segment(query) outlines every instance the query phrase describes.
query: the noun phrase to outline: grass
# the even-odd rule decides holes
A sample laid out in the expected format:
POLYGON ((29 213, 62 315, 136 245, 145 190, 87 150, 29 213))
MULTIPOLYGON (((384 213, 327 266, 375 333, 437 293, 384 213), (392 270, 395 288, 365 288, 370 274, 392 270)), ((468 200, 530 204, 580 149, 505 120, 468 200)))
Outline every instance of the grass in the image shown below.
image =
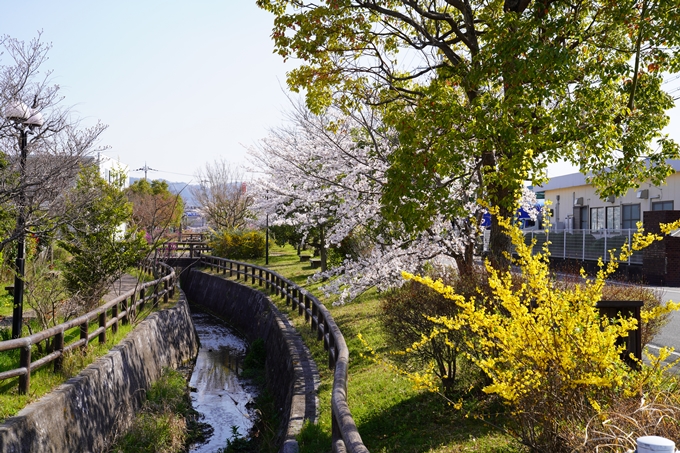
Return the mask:
MULTIPOLYGON (((150 303, 145 305, 144 311, 139 312, 136 322, 124 325, 120 322, 118 332, 114 335, 111 330, 107 330, 107 343, 99 344, 97 339, 92 339, 86 350, 72 351, 64 355, 63 367, 60 372, 53 372, 53 364, 49 363, 40 369, 31 373, 30 388, 28 393, 24 395, 18 394, 18 378, 8 379, 0 382, 0 424, 7 418, 17 414, 22 408, 53 390, 58 386, 77 374, 83 369, 100 357, 107 354, 109 350, 123 340, 128 333, 140 322, 153 312, 174 306, 179 299, 179 292, 175 292, 175 297, 165 304, 160 300, 158 307, 153 307, 150 303)), ((17 368, 19 364, 19 350, 0 352, 0 371, 4 371, 17 368)), ((65 342, 67 343, 79 337, 79 328, 75 328, 65 332, 65 342)), ((0 340, 9 340, 11 333, 11 327, 0 329, 0 340)), ((39 359, 43 354, 38 353, 38 348, 34 346, 32 353, 32 361, 39 359)), ((90 324, 90 333, 99 326, 96 321, 90 324)))
MULTIPOLYGON (((362 356, 364 347, 358 337, 359 332, 379 354, 390 350, 379 319, 379 296, 373 291, 366 293, 353 302, 342 306, 332 306, 333 299, 324 299, 319 289, 320 283, 308 283, 307 278, 315 272, 308 263, 300 263, 293 247, 272 247, 269 268, 314 293, 329 309, 345 338, 350 352, 348 387, 349 407, 365 445, 373 453, 409 452, 418 453, 481 452, 485 453, 518 452, 525 451, 510 436, 486 423, 465 417, 462 412, 456 411, 440 396, 428 392, 415 390, 410 382, 381 364, 362 356)), ((309 347, 318 366, 321 380, 319 389, 320 415, 317 425, 307 424, 298 438, 301 453, 330 451, 331 433, 330 395, 334 376, 327 366, 327 355, 298 312, 291 313, 282 300, 272 297, 280 310, 287 313, 309 347)), ((264 265, 264 259, 252 261, 255 265, 264 265)), ((504 419, 496 419, 497 423, 502 424, 504 419)))
POLYGON ((3 293, 0 296, 0 317, 12 316, 13 312, 13 296, 8 293, 5 289, 4 291, 4 286, 0 285, 0 293, 3 293))
POLYGON ((160 379, 153 384, 147 393, 147 398, 142 409, 136 416, 130 429, 118 437, 109 451, 117 453, 160 452, 177 452, 184 451, 184 446, 194 440, 201 430, 195 422, 197 418, 197 413, 192 407, 186 383, 186 377, 180 372, 166 367, 160 379))

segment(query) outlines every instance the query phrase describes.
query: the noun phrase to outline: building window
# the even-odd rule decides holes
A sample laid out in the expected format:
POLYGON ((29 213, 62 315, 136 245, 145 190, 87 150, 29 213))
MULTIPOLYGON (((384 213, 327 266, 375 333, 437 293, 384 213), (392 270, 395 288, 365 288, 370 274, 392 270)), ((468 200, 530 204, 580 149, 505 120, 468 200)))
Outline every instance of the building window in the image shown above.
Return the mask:
POLYGON ((596 208, 591 208, 590 213, 590 230, 599 230, 604 229, 605 225, 605 211, 604 207, 600 207, 596 208))
POLYGON ((657 211, 674 210, 674 204, 673 200, 669 200, 667 201, 653 202, 652 205, 652 211, 657 211))
POLYGON ((621 206, 611 206, 606 208, 606 229, 619 229, 621 225, 621 206))
POLYGON ((622 205, 622 229, 637 229, 637 222, 639 222, 641 218, 640 215, 640 204, 633 204, 629 205, 622 205))

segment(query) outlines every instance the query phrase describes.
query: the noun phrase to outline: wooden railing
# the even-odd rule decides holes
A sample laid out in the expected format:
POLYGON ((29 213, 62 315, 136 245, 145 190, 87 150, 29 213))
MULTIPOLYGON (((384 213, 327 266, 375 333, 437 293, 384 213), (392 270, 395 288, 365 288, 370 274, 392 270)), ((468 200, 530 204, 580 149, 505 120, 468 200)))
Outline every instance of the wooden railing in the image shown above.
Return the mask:
POLYGON ((347 401, 347 378, 349 359, 349 353, 344 337, 326 307, 311 294, 278 274, 260 266, 209 256, 201 256, 201 263, 213 270, 237 279, 259 284, 285 300, 293 309, 297 308, 298 314, 305 316, 305 321, 310 324, 312 331, 316 333, 318 341, 323 341, 324 347, 328 353, 328 367, 334 370, 334 379, 331 402, 332 418, 332 452, 368 453, 368 449, 364 445, 351 414, 347 401))
POLYGON ((157 255, 159 259, 168 258, 179 258, 181 257, 196 258, 203 252, 209 251, 210 249, 209 245, 204 242, 197 242, 194 241, 190 242, 167 242, 160 245, 157 250, 157 255))
POLYGON ((124 293, 107 303, 79 317, 26 337, 0 342, 0 352, 20 349, 19 368, 0 372, 0 381, 12 378, 19 377, 19 393, 24 394, 29 391, 31 373, 49 363, 54 361, 54 372, 61 371, 64 353, 79 348, 85 348, 91 340, 97 337, 100 343, 105 343, 107 332, 110 329, 114 335, 118 330, 119 323, 128 324, 133 319, 138 310, 143 310, 145 304, 150 301, 157 305, 161 296, 166 303, 169 297, 174 297, 175 273, 172 268, 162 263, 145 262, 140 267, 143 271, 152 275, 158 275, 162 272, 163 276, 154 281, 142 283, 136 288, 124 293), (52 352, 35 361, 31 361, 32 346, 53 337, 52 352), (80 327, 79 339, 68 344, 65 343, 65 332, 80 327), (90 322, 98 320, 98 328, 89 333, 90 322))

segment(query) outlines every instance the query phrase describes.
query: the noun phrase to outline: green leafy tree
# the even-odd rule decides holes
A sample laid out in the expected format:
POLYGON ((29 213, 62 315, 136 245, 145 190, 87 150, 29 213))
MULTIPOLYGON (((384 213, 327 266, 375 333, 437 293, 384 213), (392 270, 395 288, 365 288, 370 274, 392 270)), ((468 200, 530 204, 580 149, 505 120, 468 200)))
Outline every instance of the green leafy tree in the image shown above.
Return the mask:
MULTIPOLYGON (((275 14, 273 37, 277 52, 285 58, 301 59, 303 64, 288 73, 288 84, 293 91, 305 90, 308 107, 317 113, 334 102, 347 108, 378 93, 386 122, 398 130, 400 147, 392 154, 388 188, 383 197, 386 217, 398 217, 413 231, 426 229, 439 212, 461 211, 465 205, 446 196, 452 182, 479 185, 478 197, 499 208, 499 216, 511 216, 524 181, 544 182, 546 166, 561 159, 577 164, 604 196, 622 193, 648 179, 658 185, 671 171, 665 160, 678 157, 678 145, 660 132, 669 121, 665 111, 673 106, 673 99, 663 89, 663 75, 680 70, 676 49, 680 43, 680 0, 587 0, 572 2, 557 0, 426 0, 323 0, 305 3, 294 0, 257 0, 259 6, 275 14)), ((491 235, 492 264, 506 266, 510 240, 494 218, 491 235)))
POLYGON ((67 287, 71 294, 82 302, 82 308, 88 308, 97 305, 112 283, 124 273, 126 269, 138 263, 147 252, 148 246, 142 232, 125 227, 132 214, 132 207, 121 189, 122 185, 119 180, 109 184, 101 178, 96 167, 82 168, 74 188, 66 197, 66 203, 81 204, 80 199, 85 198, 91 200, 80 217, 62 228, 62 237, 59 244, 73 256, 64 266, 62 270, 67 287))

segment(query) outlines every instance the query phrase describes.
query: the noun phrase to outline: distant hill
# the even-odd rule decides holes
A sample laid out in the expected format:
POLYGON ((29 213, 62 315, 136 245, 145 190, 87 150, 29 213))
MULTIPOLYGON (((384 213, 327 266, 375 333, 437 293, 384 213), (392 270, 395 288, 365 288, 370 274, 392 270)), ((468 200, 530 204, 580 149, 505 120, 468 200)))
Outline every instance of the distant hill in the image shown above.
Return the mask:
MULTIPOLYGON (((174 182, 163 180, 168 184, 168 188, 172 194, 180 194, 184 202, 184 206, 196 206, 197 202, 193 196, 191 192, 191 188, 197 188, 199 185, 192 185, 182 182, 174 182)), ((131 184, 143 178, 129 177, 129 183, 131 184)))

